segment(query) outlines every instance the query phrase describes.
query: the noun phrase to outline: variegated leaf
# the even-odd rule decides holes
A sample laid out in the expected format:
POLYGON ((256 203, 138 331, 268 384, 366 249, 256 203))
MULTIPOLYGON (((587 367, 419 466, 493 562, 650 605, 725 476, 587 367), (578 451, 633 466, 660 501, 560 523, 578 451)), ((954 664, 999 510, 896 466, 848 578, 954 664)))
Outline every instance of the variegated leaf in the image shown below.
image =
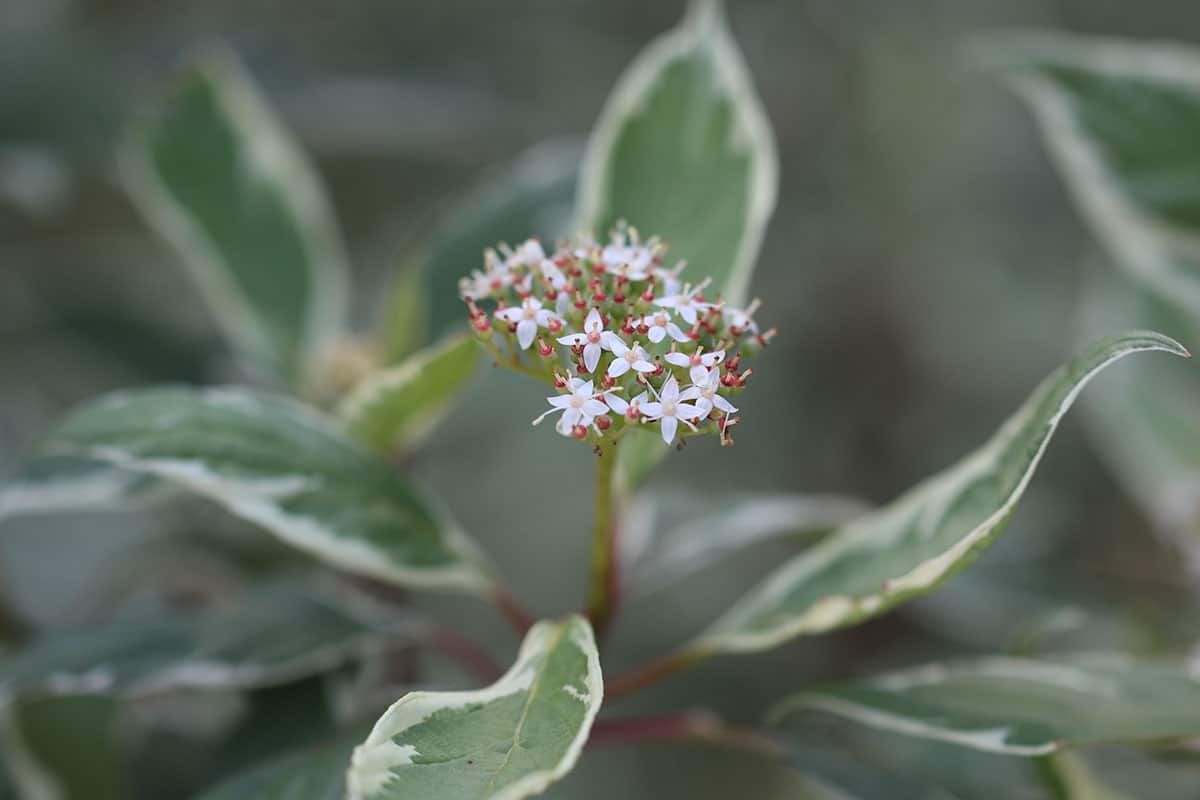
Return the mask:
POLYGON ((364 743, 355 750, 347 778, 349 800, 398 800, 418 797, 428 800, 517 800, 540 793, 574 767, 601 703, 603 690, 598 654, 590 625, 581 617, 573 616, 559 622, 540 622, 530 630, 511 669, 492 686, 472 692, 411 692, 392 706, 382 717, 364 743))
POLYGON ((912 597, 927 593, 977 558, 1003 530, 1025 490, 1061 418, 1086 383, 1104 367, 1130 354, 1158 350, 1181 356, 1190 355, 1180 344, 1158 333, 1134 332, 1102 340, 1048 376, 989 442, 956 465, 918 485, 886 507, 848 523, 819 544, 780 566, 686 649, 689 655, 699 656, 721 652, 750 652, 769 649, 795 636, 825 632, 869 619, 912 597))

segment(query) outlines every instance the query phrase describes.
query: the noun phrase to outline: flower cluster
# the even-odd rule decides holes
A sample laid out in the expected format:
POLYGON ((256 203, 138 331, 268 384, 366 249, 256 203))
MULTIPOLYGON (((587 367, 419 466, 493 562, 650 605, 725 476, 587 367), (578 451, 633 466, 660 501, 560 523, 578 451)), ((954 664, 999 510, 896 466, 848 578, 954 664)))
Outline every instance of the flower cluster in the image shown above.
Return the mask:
POLYGON ((656 238, 642 241, 635 230, 621 226, 614 230, 606 246, 589 239, 560 245, 549 255, 534 238, 513 249, 504 245, 485 253, 485 266, 460 282, 460 292, 468 307, 472 327, 500 364, 551 382, 559 393, 547 399, 551 408, 535 420, 561 412, 555 428, 563 435, 598 443, 635 426, 654 425, 667 443, 692 433, 718 432, 724 445, 732 442, 728 431, 738 420, 732 399, 742 392, 753 370, 742 368, 742 359, 768 343, 776 331, 761 331, 754 318, 759 301, 738 309, 705 294, 710 281, 688 284, 681 279, 684 262, 669 269, 662 266, 666 247, 656 238))

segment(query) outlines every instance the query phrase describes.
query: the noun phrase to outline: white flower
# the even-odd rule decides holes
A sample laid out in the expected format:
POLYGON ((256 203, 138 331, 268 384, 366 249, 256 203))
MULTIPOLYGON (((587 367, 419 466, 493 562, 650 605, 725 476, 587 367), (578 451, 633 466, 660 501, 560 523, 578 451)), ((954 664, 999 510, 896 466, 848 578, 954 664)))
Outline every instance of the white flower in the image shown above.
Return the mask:
POLYGON ((541 272, 546 281, 556 290, 563 290, 568 284, 567 279, 557 265, 551 259, 544 259, 541 263, 541 272))
POLYGON ((558 424, 558 430, 566 435, 570 434, 571 429, 576 425, 589 426, 597 416, 607 414, 609 408, 603 401, 605 393, 595 394, 592 382, 572 377, 568 383, 568 393, 546 398, 552 408, 534 420, 532 424, 537 425, 548 415, 562 410, 563 414, 558 424))
POLYGON ((679 342, 689 342, 688 336, 673 322, 664 310, 642 317, 638 324, 649 327, 648 336, 651 342, 657 343, 662 341, 668 334, 675 340, 679 342))
POLYGON ((736 332, 749 331, 753 334, 758 334, 759 330, 753 316, 761 304, 757 297, 745 310, 726 306, 722 310, 728 321, 728 326, 736 332))
POLYGON ((703 312, 712 308, 713 304, 700 301, 695 297, 711 282, 707 279, 693 289, 685 286, 683 290, 677 293, 672 293, 665 297, 655 301, 660 307, 671 308, 690 325, 694 325, 698 318, 698 311, 703 312))
POLYGON ((689 354, 677 352, 668 353, 665 357, 666 361, 676 366, 689 368, 692 383, 697 385, 708 378, 709 369, 723 362, 725 353, 724 349, 708 353, 702 353, 702 348, 698 348, 696 352, 689 354))
POLYGON ((640 373, 654 372, 657 368, 651 361, 651 357, 640 345, 636 344, 632 347, 627 346, 619 336, 610 332, 606 333, 602 346, 611 351, 615 356, 607 371, 607 375, 612 378, 619 377, 632 369, 640 373))
POLYGON ((584 332, 561 337, 557 340, 561 344, 574 346, 583 345, 584 365, 588 372, 593 372, 598 364, 605 341, 605 333, 602 319, 598 311, 594 307, 589 313, 584 322, 584 332))
POLYGON ((683 401, 696 396, 689 391, 685 396, 681 396, 677 381, 674 376, 670 376, 664 383, 657 402, 646 403, 642 410, 644 416, 651 421, 657 420, 661 422, 662 439, 669 445, 675 437, 678 422, 682 422, 694 431, 696 427, 689 421, 693 418, 701 416, 699 408, 683 401))
POLYGON ((530 238, 508 256, 505 263, 508 267, 523 266, 532 267, 540 265, 546 258, 544 251, 539 241, 530 238))
POLYGON ((640 245, 629 246, 618 244, 610 244, 603 249, 601 259, 608 273, 621 276, 633 281, 639 281, 646 280, 650 275, 649 269, 653 263, 654 255, 650 248, 640 245))
POLYGON ((549 327, 552 319, 556 318, 554 313, 547 309, 543 309, 541 301, 531 297, 525 299, 520 307, 510 307, 495 311, 495 316, 511 323, 516 323, 517 340, 522 350, 528 349, 532 343, 536 335, 538 327, 549 327))
POLYGON ((469 297, 475 299, 487 297, 512 285, 515 277, 505 263, 500 261, 495 252, 489 250, 486 255, 486 272, 474 270, 469 278, 461 279, 459 285, 460 295, 465 298, 469 297))
POLYGON ((706 370, 702 369, 702 377, 698 380, 693 369, 693 385, 684 391, 683 395, 684 399, 694 399, 696 408, 701 412, 700 416, 707 416, 714 407, 727 414, 737 413, 737 409, 725 398, 718 393, 720 385, 720 375, 718 369, 706 370))
POLYGON ((641 406, 646 403, 647 397, 647 392, 643 391, 629 402, 615 394, 606 394, 605 398, 605 402, 616 412, 627 417, 632 420, 637 420, 641 413, 641 406))

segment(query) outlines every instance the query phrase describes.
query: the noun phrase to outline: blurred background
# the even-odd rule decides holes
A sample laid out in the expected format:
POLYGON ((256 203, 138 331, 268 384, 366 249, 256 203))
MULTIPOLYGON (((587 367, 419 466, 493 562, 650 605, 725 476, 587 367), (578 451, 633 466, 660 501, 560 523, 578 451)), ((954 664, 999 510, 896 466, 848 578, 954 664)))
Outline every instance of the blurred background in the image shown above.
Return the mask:
MULTIPOLYGON (((963 47, 972 34, 1011 26, 1200 41, 1200 5, 1180 0, 1084 0, 888 0, 736 0, 728 11, 777 135, 781 159, 780 198, 752 286, 780 335, 759 361, 733 449, 702 440, 671 456, 652 479, 656 489, 842 493, 880 503, 979 444, 1046 374, 1081 344, 1080 299, 1090 274, 1113 271, 1075 215, 1025 109, 992 78, 973 69, 963 47)), ((113 153, 125 121, 157 91, 181 53, 215 38, 231 43, 320 168, 348 241, 357 281, 356 316, 364 332, 378 321, 380 294, 417 264, 435 228, 480 184, 533 145, 587 134, 616 78, 639 49, 682 16, 683 2, 544 0, 540 2, 269 2, 265 0, 0 0, 0 475, 8 474, 64 410, 105 390, 163 382, 216 383, 239 379, 221 339, 172 252, 151 235, 114 178, 113 153)), ((1010 529, 993 551, 942 591, 877 621, 827 637, 799 640, 763 658, 718 658, 682 680, 622 704, 629 713, 710 704, 735 721, 754 722, 769 701, 805 682, 959 653, 1004 651, 1046 628, 1044 646, 1180 654, 1194 642, 1197 616, 1180 560, 1106 473, 1075 414, 1069 416, 1010 529)), ((592 467, 589 453, 527 423, 542 404, 542 388, 491 369, 414 459, 411 474, 435 490, 495 558, 529 605, 546 616, 569 610, 583 593, 592 467)), ((48 629, 87 624, 137 591, 206 594, 279 555, 265 539, 203 504, 174 504, 150 513, 37 517, 6 522, 0 542, 4 586, 21 612, 48 629)), ((593 752, 549 797, 792 797, 799 791, 793 773, 749 755, 697 746, 658 745, 593 752)), ((638 601, 620 621, 605 669, 631 666, 698 630, 787 549, 769 546, 638 601)), ((506 664, 513 644, 489 610, 470 600, 423 596, 413 600, 489 644, 506 664)), ((135 795, 172 797, 167 777, 196 789, 213 776, 163 745, 158 770, 143 770, 135 795)), ((860 733, 816 720, 804 735, 835 745, 860 733)))

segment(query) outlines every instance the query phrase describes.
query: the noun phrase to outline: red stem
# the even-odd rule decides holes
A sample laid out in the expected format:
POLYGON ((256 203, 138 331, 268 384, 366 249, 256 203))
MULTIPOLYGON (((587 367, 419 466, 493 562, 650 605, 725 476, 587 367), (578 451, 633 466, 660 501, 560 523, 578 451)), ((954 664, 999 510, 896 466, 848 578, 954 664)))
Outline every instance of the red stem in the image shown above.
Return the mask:
POLYGON ((524 636, 534 622, 533 618, 516 597, 506 588, 498 586, 493 589, 491 597, 496 608, 512 626, 519 635, 524 636))
POLYGON ((431 631, 430 643, 437 649, 453 660, 466 668, 484 683, 489 684, 498 679, 504 672, 489 654, 453 630, 442 628, 431 631))
POLYGON ((702 660, 705 655, 686 651, 677 651, 626 672, 618 674, 612 679, 605 682, 605 700, 610 701, 638 690, 663 679, 702 660))

